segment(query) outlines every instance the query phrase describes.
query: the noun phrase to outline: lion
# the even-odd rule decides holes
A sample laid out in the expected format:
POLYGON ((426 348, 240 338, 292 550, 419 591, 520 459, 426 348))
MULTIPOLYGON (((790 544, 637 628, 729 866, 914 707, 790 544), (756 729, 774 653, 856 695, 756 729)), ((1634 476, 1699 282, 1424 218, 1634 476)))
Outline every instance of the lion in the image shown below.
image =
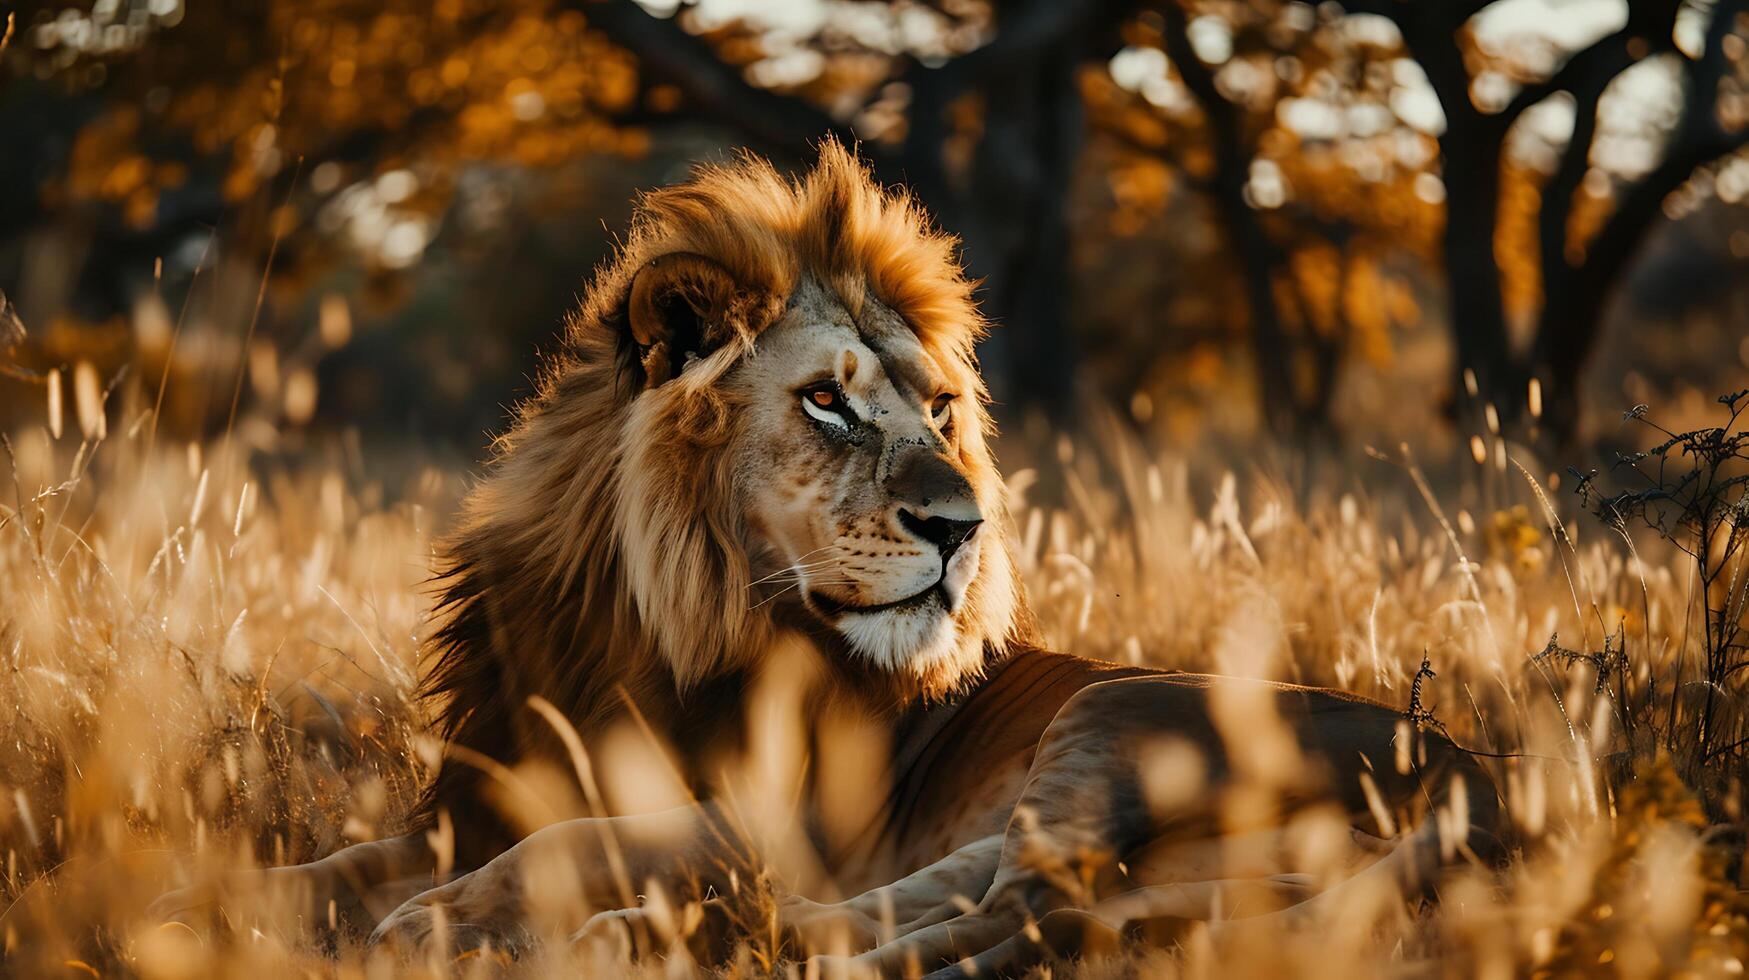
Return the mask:
MULTIPOLYGON (((543 937, 527 916, 532 880, 563 871, 564 893, 598 914, 576 936, 638 917, 637 894, 730 895, 760 866, 759 841, 802 840, 813 859, 783 885, 843 900, 785 899, 781 923, 875 971, 1001 972, 1162 922, 1276 925, 1302 920, 1367 880, 1424 892, 1444 863, 1499 854, 1503 820, 1493 782, 1470 755, 1387 706, 1339 691, 1115 665, 1044 650, 1018 577, 1004 483, 989 445, 994 431, 974 348, 987 330, 951 239, 903 191, 879 187, 851 150, 826 140, 811 171, 791 180, 752 155, 641 197, 627 238, 597 274, 463 510, 447 549, 427 691, 447 750, 408 833, 289 869, 332 918, 336 901, 371 927, 371 941, 414 951, 436 944, 516 951, 543 937), (865 807, 834 807, 821 789, 841 767, 803 762, 790 831, 761 834, 722 782, 723 762, 753 742, 752 693, 773 672, 774 651, 789 651, 809 691, 795 702, 810 732, 848 718, 868 737, 859 757, 881 780, 865 807), (628 729, 654 743, 687 796, 657 813, 605 800, 588 761, 628 729), (1278 856, 1293 819, 1322 813, 1359 844, 1354 872, 1326 888, 1280 861, 1234 865, 1232 841, 1278 856), (577 775, 591 815, 549 822, 531 818, 543 795, 516 775, 541 758, 577 775), (1261 804, 1230 789, 1272 767, 1277 791, 1261 804), (1265 736, 1268 759, 1229 743, 1235 720, 1265 736)), ((183 892, 159 911, 191 905, 183 892)))

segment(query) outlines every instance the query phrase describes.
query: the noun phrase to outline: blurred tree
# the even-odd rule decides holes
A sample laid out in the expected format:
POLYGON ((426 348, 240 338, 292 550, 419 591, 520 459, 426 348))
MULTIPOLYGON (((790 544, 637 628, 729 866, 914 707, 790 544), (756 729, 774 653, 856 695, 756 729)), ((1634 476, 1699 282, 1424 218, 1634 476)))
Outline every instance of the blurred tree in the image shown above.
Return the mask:
MULTIPOLYGON (((1252 166, 1257 157, 1255 126, 1246 126, 1244 103, 1228 99, 1214 75, 1195 52, 1188 31, 1189 16, 1178 2, 1163 3, 1163 46, 1202 115, 1214 169, 1201 184, 1213 201, 1221 225, 1242 270, 1261 400, 1266 420, 1279 433, 1291 425, 1326 425, 1324 389, 1331 380, 1326 376, 1313 380, 1317 389, 1303 399, 1296 390, 1275 292, 1286 261, 1285 252, 1266 234, 1261 216, 1247 194, 1252 166)), ((1246 17, 1244 26, 1253 26, 1265 18, 1246 17)))
POLYGON ((1253 334, 1253 360, 1267 419, 1279 433, 1319 429, 1332 367, 1360 315, 1375 328, 1406 310, 1404 283, 1379 259, 1392 254, 1424 257, 1445 276, 1456 402, 1510 426, 1532 407, 1562 442, 1574 438, 1579 406, 1578 379, 1626 266, 1659 217, 1705 196, 1710 164, 1735 154, 1749 137, 1745 67, 1746 5, 1740 0, 1589 3, 1588 17, 1618 15, 1621 22, 1573 50, 1537 36, 1514 36, 1508 44, 1481 36, 1481 16, 1523 16, 1523 2, 1352 0, 1340 7, 1284 1, 1161 0, 1148 5, 1092 104, 1097 123, 1190 177, 1185 185, 1206 195, 1237 266, 1253 334), (1603 132, 1611 98, 1627 103, 1624 74, 1668 69, 1680 94, 1665 120, 1616 105, 1616 133, 1603 132), (1568 134, 1529 133, 1520 120, 1571 110, 1568 134), (1344 301, 1356 287, 1372 293, 1370 304, 1344 301), (1642 159, 1622 159, 1630 141, 1642 159))
MULTIPOLYGON (((1745 138, 1743 0, 1642 0, 1619 4, 1619 22, 1579 44, 1490 40, 1481 21, 1528 0, 1351 0, 1343 6, 1286 0, 927 0, 762 6, 716 0, 259 0, 186 6, 179 0, 40 0, 19 6, 0 123, 22 138, 0 162, 0 176, 41 193, 0 198, 0 277, 9 264, 127 271, 67 285, 97 321, 128 310, 164 257, 164 283, 187 285, 219 231, 218 261, 250 268, 276 256, 262 329, 272 334, 274 295, 300 296, 319 273, 356 263, 377 295, 400 297, 397 273, 418 267, 445 228, 461 245, 518 222, 504 202, 539 200, 541 215, 603 216, 600 197, 530 193, 530 174, 649 154, 653 136, 714 125, 769 156, 800 161, 823 133, 857 140, 882 180, 906 183, 964 243, 990 313, 1004 323, 984 354, 999 400, 1060 415, 1071 400, 1085 309, 1073 309, 1072 249, 1113 255, 1106 243, 1071 242, 1073 228, 1126 238, 1148 221, 1166 221, 1178 188, 1198 196, 1221 253, 1182 287, 1205 295, 1192 323, 1164 307, 1127 311, 1154 335, 1145 360, 1171 348, 1159 332, 1214 327, 1244 338, 1265 420, 1286 438, 1327 431, 1339 370, 1346 361, 1390 368, 1393 330, 1419 317, 1413 294, 1424 270, 1444 273, 1456 388, 1514 421, 1537 377, 1549 425, 1566 437, 1575 425, 1575 382, 1624 267, 1660 213, 1679 211, 1745 138), (1629 75, 1667 69, 1681 84, 1668 119, 1606 123, 1629 75), (1120 148, 1099 157, 1111 221, 1070 221, 1087 137, 1120 148), (1526 125, 1565 107, 1574 118, 1568 135, 1526 125), (1621 166, 1619 143, 1652 146, 1645 166, 1621 166), (53 241, 21 234, 52 224, 53 241), (1226 282, 1244 303, 1221 303, 1226 282)), ((248 289, 227 318, 255 323, 248 289)), ((577 266, 596 254, 571 237, 577 266)), ((13 290, 33 324, 29 291, 13 290)))
POLYGON ((1417 189, 1433 152, 1432 140, 1397 122, 1389 106, 1394 87, 1388 68, 1401 49, 1350 31, 1344 18, 1297 2, 1222 3, 1153 2, 1126 31, 1126 45, 1105 77, 1090 80, 1088 95, 1098 129, 1184 175, 1181 184, 1204 197, 1227 246, 1245 303, 1253 369, 1266 421, 1278 435, 1302 440, 1328 434, 1337 372, 1346 355, 1357 352, 1378 369, 1390 368, 1391 328, 1416 318, 1407 282, 1389 256, 1432 258, 1435 208, 1417 189), (1302 118, 1308 112, 1360 121, 1344 127, 1302 118))
MULTIPOLYGON (((21 139, 0 157, 0 172, 35 192, 0 195, 0 270, 32 325, 36 359, 46 364, 91 359, 107 372, 132 359, 147 385, 169 377, 174 394, 164 409, 192 428, 224 424, 234 378, 250 377, 269 406, 306 385, 281 385, 273 348, 289 353, 310 347, 304 316, 291 324, 284 313, 316 308, 322 291, 340 289, 361 301, 405 299, 404 271, 415 270, 446 223, 479 236, 517 219, 493 208, 517 186, 502 164, 552 168, 583 157, 643 153, 641 88, 633 59, 586 25, 583 16, 540 0, 507 4, 469 0, 301 3, 259 0, 230 4, 100 0, 94 3, 24 4, 0 100, 0 128, 21 139), (170 324, 163 304, 193 310, 170 324)), ((402 361, 425 360, 413 381, 446 376, 445 361, 478 365, 479 341, 450 343, 433 332, 403 346, 402 361)), ((379 385, 399 382, 395 364, 383 361, 379 385)), ((584 251, 572 257, 572 276, 597 256, 584 251)), ((445 324, 471 324, 452 311, 445 324)))
MULTIPOLYGON (((649 128, 668 118, 703 119, 730 127, 756 149, 781 159, 800 159, 827 132, 860 144, 882 180, 906 183, 966 245, 969 269, 983 281, 985 307, 1005 326, 985 354, 1001 399, 1058 414, 1068 403, 1076 362, 1067 311, 1065 199, 1082 129, 1075 72, 1114 51, 1124 3, 1093 0, 860 4, 818 12, 740 10, 721 20, 707 4, 663 16, 632 0, 441 0, 437 3, 276 0, 191 5, 101 0, 88 8, 49 2, 24 9, 33 72, 98 105, 98 117, 78 130, 55 188, 68 200, 109 204, 161 246, 182 228, 214 226, 247 203, 284 200, 288 207, 260 216, 261 240, 307 229, 314 214, 380 267, 410 266, 434 235, 463 163, 498 159, 539 167, 593 153, 640 154, 649 128)), ((290 246, 281 261, 294 262, 306 252, 290 246)))
POLYGON ((1509 52, 1486 52, 1477 42, 1474 18, 1492 5, 1490 0, 1344 0, 1347 10, 1387 17, 1399 30, 1408 52, 1422 67, 1444 113, 1438 148, 1446 201, 1443 250, 1458 368, 1474 395, 1512 421, 1524 412, 1530 378, 1540 383, 1540 404, 1558 439, 1571 441, 1578 421, 1578 374, 1597 341, 1604 307, 1638 247, 1671 198, 1704 166, 1739 150, 1749 138, 1749 97, 1743 56, 1749 25, 1743 0, 1685 3, 1680 0, 1631 0, 1619 27, 1572 53, 1552 72, 1533 74, 1509 52), (1611 173, 1598 165, 1599 108, 1617 79, 1650 57, 1675 62, 1682 92, 1675 119, 1665 129, 1655 164, 1638 174, 1611 173), (1572 105, 1573 129, 1536 194, 1516 194, 1506 157, 1511 129, 1533 107, 1558 96, 1572 105), (1500 246, 1504 209, 1514 206, 1534 213, 1535 246, 1531 274, 1541 287, 1527 344, 1512 343, 1505 280, 1512 272, 1500 246))

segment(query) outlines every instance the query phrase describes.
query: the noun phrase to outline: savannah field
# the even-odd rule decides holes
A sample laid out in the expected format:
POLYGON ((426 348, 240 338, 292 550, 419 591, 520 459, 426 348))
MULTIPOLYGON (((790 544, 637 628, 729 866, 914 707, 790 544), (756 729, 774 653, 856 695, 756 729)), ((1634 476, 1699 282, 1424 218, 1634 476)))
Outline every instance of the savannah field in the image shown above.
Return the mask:
MULTIPOLYGON (((1028 590, 1053 645, 1091 657, 1340 687, 1384 700, 1489 756, 1522 846, 1503 871, 1457 867, 1431 905, 1375 894, 1324 925, 1265 945, 1221 949, 1193 929, 1172 948, 1130 949, 1068 967, 1073 976, 1374 975, 1737 974, 1749 949, 1736 741, 1745 724, 1734 674, 1712 692, 1721 728, 1706 759, 1695 727, 1706 699, 1705 634, 1695 560, 1651 534, 1614 534, 1503 451, 1437 491, 1404 446, 1305 488, 1267 461, 1228 473, 1148 450, 1111 419, 1094 438, 1056 444, 1040 467, 1061 480, 1061 506, 1022 505, 1014 518, 1028 590)), ((442 750, 424 731, 415 688, 429 611, 428 564, 466 474, 430 465, 384 467, 337 444, 331 462, 245 467, 240 458, 274 438, 266 424, 239 425, 230 442, 182 443, 154 436, 151 411, 122 387, 107 396, 81 371, 58 407, 7 441, 11 489, 0 519, 5 651, 0 847, 5 850, 3 934, 7 971, 23 976, 389 975, 410 967, 314 923, 274 917, 287 898, 270 887, 231 897, 224 912, 186 922, 153 922, 144 907, 163 890, 244 867, 295 862, 392 831, 442 750)), ((680 906, 635 965, 618 944, 553 942, 513 971, 691 973, 687 933, 702 917, 680 906)), ((804 969, 758 913, 770 899, 753 895, 729 974, 766 975, 804 969)), ((413 965, 436 976, 496 971, 507 964, 480 958, 413 965)), ((629 761, 595 760, 602 779, 662 779, 629 761)), ((1723 602, 1742 615, 1741 561, 1728 570, 1723 602)), ((1024 502, 1041 470, 1026 467, 1008 478, 1024 502)), ((1267 738, 1267 726, 1244 726, 1226 738, 1267 738)), ((553 908, 538 913, 565 921, 588 910, 553 908)))

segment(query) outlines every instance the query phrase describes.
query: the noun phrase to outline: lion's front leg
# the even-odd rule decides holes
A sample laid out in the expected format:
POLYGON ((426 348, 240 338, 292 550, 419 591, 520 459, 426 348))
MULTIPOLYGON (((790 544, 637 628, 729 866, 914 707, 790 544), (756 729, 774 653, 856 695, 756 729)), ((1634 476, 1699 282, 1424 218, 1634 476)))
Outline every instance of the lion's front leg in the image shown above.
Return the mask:
MULTIPOLYGON (((1013 969, 1048 952, 1071 953, 1088 932, 1110 934, 1117 930, 1085 909, 1129 885, 1125 859, 1162 833, 1192 833, 1209 823, 1207 809, 1197 800, 1170 814, 1157 814, 1137 788, 1136 767, 1129 742, 1148 716, 1132 710, 1111 711, 1096 689, 1088 689, 1069 701, 1045 731, 1000 844, 989 886, 974 901, 943 907, 912 931, 841 964, 855 975, 894 975, 935 971, 965 961, 999 970, 1013 969)), ((1205 896, 1186 892, 1179 903, 1189 908, 1205 896)), ((1165 717, 1182 717, 1183 712, 1161 711, 1165 717)))
POLYGON ((688 807, 656 814, 572 820, 543 828, 475 871, 413 897, 389 914, 372 933, 371 944, 391 947, 411 956, 438 950, 454 952, 487 947, 516 955, 543 941, 563 941, 583 928, 595 912, 634 906, 638 895, 660 890, 671 896, 713 888, 723 890, 738 849, 727 845, 713 811, 703 807, 688 807))
POLYGON ((841 902, 825 904, 797 896, 786 899, 779 910, 780 925, 799 933, 808 949, 827 952, 859 952, 900 937, 951 916, 974 904, 990 886, 1002 853, 1003 835, 996 834, 968 843, 938 861, 899 880, 841 902))
POLYGON ((383 919, 370 936, 370 945, 391 947, 412 958, 432 952, 483 948, 510 951, 522 948, 531 936, 522 920, 522 906, 511 876, 493 870, 494 863, 410 898, 383 919))
POLYGON ((312 926, 361 935, 371 929, 380 919, 410 897, 432 887, 436 859, 422 833, 353 845, 313 862, 291 866, 237 871, 200 881, 162 895, 147 910, 149 919, 182 921, 205 906, 225 907, 232 921, 247 921, 243 911, 279 907, 312 926))

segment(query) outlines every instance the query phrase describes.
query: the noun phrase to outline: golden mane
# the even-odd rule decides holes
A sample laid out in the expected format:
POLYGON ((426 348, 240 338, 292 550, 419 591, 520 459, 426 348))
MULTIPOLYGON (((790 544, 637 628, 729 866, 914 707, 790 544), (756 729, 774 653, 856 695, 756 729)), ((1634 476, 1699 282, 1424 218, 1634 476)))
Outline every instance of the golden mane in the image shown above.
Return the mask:
MULTIPOLYGON (((702 166, 689 181, 641 196, 626 241, 597 272, 566 328, 562 348, 546 361, 534 395, 517 408, 512 428, 496 441, 487 474, 467 499, 444 554, 437 629, 425 692, 436 704, 439 733, 465 751, 508 762, 551 739, 523 706, 534 693, 549 699, 587 736, 633 704, 686 755, 688 736, 708 737, 706 713, 730 701, 774 636, 770 621, 749 611, 749 573, 738 516, 730 510, 730 411, 714 384, 781 312, 803 276, 811 276, 835 291, 854 316, 871 295, 901 315, 936 359, 963 366, 977 393, 979 430, 989 428, 972 350, 985 327, 957 260, 955 239, 934 230, 906 193, 880 189, 851 151, 828 139, 812 171, 793 181, 751 155, 730 166, 702 166), (679 376, 640 395, 638 351, 625 325, 633 278, 653 260, 679 253, 702 255, 732 273, 736 294, 712 313, 719 344, 679 376)), ((424 807, 476 808, 477 769, 446 760, 424 807)), ((984 624, 998 650, 1015 624, 984 624)), ((1001 608, 1015 622, 1025 616, 1017 601, 1001 608)), ((478 827, 496 823, 483 811, 468 814, 478 827)))

